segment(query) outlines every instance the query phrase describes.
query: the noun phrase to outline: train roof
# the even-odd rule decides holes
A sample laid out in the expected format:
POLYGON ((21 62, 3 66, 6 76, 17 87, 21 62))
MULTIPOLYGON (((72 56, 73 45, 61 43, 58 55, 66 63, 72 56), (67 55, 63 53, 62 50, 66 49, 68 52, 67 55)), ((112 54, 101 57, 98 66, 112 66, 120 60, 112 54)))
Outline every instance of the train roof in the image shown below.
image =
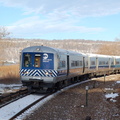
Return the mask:
POLYGON ((114 56, 114 58, 119 59, 120 59, 120 56, 114 56))
POLYGON ((31 46, 26 48, 25 48, 21 51, 24 52, 45 52, 52 53, 50 52, 54 53, 57 51, 53 48, 44 46, 31 46))
POLYGON ((90 57, 97 57, 108 58, 112 58, 114 56, 107 55, 95 54, 86 54, 90 57))
POLYGON ((70 55, 68 54, 72 55, 85 56, 83 54, 72 51, 61 49, 55 48, 44 46, 32 46, 30 47, 25 48, 21 51, 24 52, 41 52, 54 53, 58 53, 67 54, 70 55))

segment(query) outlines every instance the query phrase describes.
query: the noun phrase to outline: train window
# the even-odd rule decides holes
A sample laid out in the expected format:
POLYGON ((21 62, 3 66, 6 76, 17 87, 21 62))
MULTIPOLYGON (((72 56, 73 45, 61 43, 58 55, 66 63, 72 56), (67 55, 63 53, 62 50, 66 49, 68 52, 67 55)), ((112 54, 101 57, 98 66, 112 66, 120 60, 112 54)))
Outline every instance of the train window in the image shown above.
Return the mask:
POLYGON ((116 61, 116 64, 120 64, 119 61, 116 61))
POLYGON ((75 65, 75 61, 72 61, 71 64, 72 67, 76 66, 75 65))
POLYGON ((114 63, 112 60, 111 64, 113 65, 114 63))
POLYGON ((71 67, 82 66, 83 62, 82 64, 82 61, 72 61, 71 63, 71 67))
POLYGON ((31 67, 31 55, 29 54, 24 54, 24 67, 31 67))
POLYGON ((91 61, 91 65, 95 65, 95 61, 91 61))
POLYGON ((35 54, 34 67, 40 67, 40 62, 41 58, 40 54, 35 54))
POLYGON ((88 66, 88 61, 86 61, 86 66, 88 66))
POLYGON ((60 61, 59 66, 59 68, 64 68, 66 66, 65 61, 60 61))
POLYGON ((65 67, 65 61, 62 61, 62 67, 65 67))
POLYGON ((108 61, 107 60, 106 65, 108 65, 108 61))
POLYGON ((79 66, 79 61, 75 61, 75 66, 79 66))
POLYGON ((78 60, 77 62, 77 66, 80 66, 80 62, 78 60))
POLYGON ((80 62, 80 66, 83 66, 83 62, 81 60, 80 62))
POLYGON ((106 64, 105 61, 99 61, 99 65, 105 65, 106 64))

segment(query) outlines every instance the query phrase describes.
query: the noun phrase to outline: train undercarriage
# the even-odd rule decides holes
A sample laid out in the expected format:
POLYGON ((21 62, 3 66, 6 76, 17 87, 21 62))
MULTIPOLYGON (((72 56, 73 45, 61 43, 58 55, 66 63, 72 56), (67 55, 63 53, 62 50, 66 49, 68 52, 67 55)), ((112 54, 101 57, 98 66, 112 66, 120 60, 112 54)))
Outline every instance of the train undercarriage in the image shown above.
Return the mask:
POLYGON ((22 81, 23 85, 23 86, 27 86, 30 92, 37 92, 41 93, 52 92, 56 91, 65 87, 72 84, 83 81, 93 78, 95 78, 109 75, 114 74, 118 74, 120 73, 120 69, 118 67, 117 69, 105 70, 95 72, 87 73, 75 76, 69 76, 62 80, 57 82, 58 83, 45 83, 42 81, 35 80, 31 80, 28 82, 22 81))

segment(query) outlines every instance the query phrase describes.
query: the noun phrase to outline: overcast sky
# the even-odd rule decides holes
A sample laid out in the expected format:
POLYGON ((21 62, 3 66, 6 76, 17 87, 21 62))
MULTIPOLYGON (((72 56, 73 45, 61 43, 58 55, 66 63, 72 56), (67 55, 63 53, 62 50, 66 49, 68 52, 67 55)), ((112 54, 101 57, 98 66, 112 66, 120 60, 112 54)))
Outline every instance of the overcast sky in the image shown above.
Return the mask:
POLYGON ((113 41, 117 38, 120 38, 120 0, 0 0, 0 26, 6 26, 11 33, 12 31, 11 37, 18 38, 30 38, 49 39, 79 39, 100 40, 113 41))

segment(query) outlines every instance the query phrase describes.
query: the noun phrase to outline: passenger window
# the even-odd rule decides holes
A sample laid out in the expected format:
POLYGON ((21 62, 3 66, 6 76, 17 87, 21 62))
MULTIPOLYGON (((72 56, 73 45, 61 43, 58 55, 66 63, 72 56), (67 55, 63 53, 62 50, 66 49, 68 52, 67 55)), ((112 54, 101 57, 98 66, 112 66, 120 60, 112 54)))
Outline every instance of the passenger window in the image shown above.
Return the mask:
POLYGON ((29 54, 24 54, 24 67, 30 67, 31 65, 31 55, 29 54))
POLYGON ((91 65, 95 65, 95 61, 91 61, 91 65))
POLYGON ((116 61, 116 64, 119 64, 119 61, 116 61))
POLYGON ((60 61, 59 64, 59 68, 65 68, 66 66, 66 65, 65 61, 60 61))
POLYGON ((80 66, 83 66, 83 62, 81 60, 80 62, 80 66))
POLYGON ((88 61, 86 61, 86 66, 88 66, 88 61))
POLYGON ((35 62, 34 67, 40 67, 40 62, 41 58, 40 54, 35 54, 35 61, 34 59, 35 62))
POLYGON ((106 65, 108 65, 108 61, 107 60, 106 65))

